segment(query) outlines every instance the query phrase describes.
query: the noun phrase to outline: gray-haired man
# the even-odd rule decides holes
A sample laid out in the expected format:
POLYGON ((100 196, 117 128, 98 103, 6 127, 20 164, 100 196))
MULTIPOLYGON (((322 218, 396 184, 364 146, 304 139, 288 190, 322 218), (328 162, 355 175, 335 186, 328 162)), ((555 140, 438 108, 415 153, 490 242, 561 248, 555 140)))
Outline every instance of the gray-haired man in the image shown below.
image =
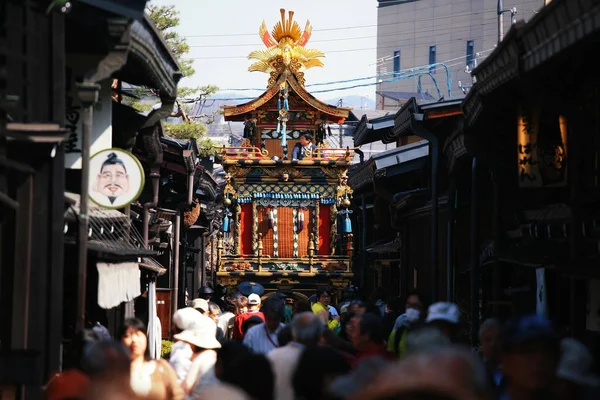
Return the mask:
POLYGON ((292 332, 292 341, 286 345, 271 351, 266 355, 270 362, 275 373, 275 400, 294 400, 294 395, 292 381, 292 377, 301 354, 305 346, 314 346, 318 344, 326 328, 324 323, 318 316, 311 312, 303 312, 294 316, 291 324, 292 332))

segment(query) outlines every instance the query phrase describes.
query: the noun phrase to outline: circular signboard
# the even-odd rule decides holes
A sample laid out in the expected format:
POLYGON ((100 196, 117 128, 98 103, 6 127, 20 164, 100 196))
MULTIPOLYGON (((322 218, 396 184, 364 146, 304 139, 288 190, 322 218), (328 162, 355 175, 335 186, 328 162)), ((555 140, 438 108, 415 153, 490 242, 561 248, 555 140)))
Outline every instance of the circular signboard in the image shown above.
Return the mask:
POLYGON ((117 148, 111 148, 99 152, 93 155, 90 160, 89 197, 94 203, 102 207, 112 209, 118 209, 123 208, 130 204, 138 198, 142 191, 144 186, 145 176, 142 165, 134 155, 124 150, 117 148))

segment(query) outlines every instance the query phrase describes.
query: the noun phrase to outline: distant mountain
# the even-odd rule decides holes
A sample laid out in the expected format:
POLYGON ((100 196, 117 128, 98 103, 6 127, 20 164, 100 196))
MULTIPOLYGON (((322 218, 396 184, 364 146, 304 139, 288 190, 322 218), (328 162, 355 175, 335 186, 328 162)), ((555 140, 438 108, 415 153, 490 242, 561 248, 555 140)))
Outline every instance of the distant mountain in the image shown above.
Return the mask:
MULTIPOLYGON (((215 112, 225 105, 232 105, 241 104, 249 101, 260 94, 256 92, 220 92, 207 100, 203 108, 196 107, 192 114, 198 114, 202 113, 206 114, 215 112), (228 99, 226 100, 219 100, 221 99, 228 99)), ((334 105, 338 105, 339 100, 342 99, 342 103, 344 107, 349 107, 359 109, 375 109, 376 104, 374 100, 363 96, 354 95, 341 96, 343 97, 324 99, 318 96, 318 98, 328 104, 334 105)))
POLYGON ((344 107, 348 107, 366 109, 371 109, 369 110, 375 109, 376 105, 375 101, 369 98, 363 96, 353 95, 347 95, 349 96, 344 96, 336 98, 331 98, 323 101, 329 104, 337 105, 341 98, 344 107))

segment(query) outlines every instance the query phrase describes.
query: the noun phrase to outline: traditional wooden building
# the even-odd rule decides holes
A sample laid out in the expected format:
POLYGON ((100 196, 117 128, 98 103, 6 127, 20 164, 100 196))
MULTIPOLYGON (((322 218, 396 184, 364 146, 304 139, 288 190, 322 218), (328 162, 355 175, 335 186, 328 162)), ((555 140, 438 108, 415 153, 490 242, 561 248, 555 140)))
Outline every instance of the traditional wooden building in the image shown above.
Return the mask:
POLYGON ((494 200, 492 210, 493 242, 481 257, 483 264, 494 271, 493 299, 503 298, 510 307, 522 312, 536 312, 548 315, 560 326, 569 329, 571 334, 580 335, 587 329, 600 329, 595 319, 600 303, 597 293, 599 287, 597 214, 600 133, 598 129, 598 76, 589 72, 595 47, 600 34, 600 6, 597 1, 574 1, 553 0, 528 22, 514 25, 496 49, 474 71, 476 82, 464 102, 466 141, 477 161, 489 167, 494 200))
POLYGON ((352 191, 348 185, 346 173, 354 154, 351 149, 324 148, 323 143, 329 123, 341 123, 348 117, 349 109, 327 105, 314 97, 305 89, 304 69, 323 65, 319 59, 325 55, 321 52, 304 48, 310 37, 310 26, 303 32, 293 18, 293 12, 286 18, 285 10, 281 10, 281 21, 274 28, 271 36, 263 23, 261 37, 268 50, 252 52, 249 57, 258 60, 249 70, 269 73, 268 89, 255 100, 241 105, 224 107, 225 121, 243 121, 246 127, 243 146, 235 148, 223 148, 219 158, 227 173, 223 196, 224 213, 221 236, 218 242, 218 278, 224 286, 235 285, 244 280, 253 280, 263 284, 268 290, 283 289, 291 290, 299 297, 312 295, 316 286, 327 285, 341 289, 349 285, 353 277, 351 262, 353 249, 353 239, 350 204, 352 191), (299 156, 292 157, 294 146, 304 134, 310 134, 317 146, 299 156))

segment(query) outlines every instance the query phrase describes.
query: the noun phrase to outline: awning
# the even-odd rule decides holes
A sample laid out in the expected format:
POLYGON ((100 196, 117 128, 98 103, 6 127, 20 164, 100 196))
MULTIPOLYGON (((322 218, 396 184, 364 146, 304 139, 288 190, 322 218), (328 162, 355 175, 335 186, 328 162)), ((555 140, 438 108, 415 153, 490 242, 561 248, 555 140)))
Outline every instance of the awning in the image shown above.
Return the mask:
POLYGON ((401 241, 399 237, 395 237, 392 239, 386 239, 375 242, 366 248, 367 253, 391 253, 399 251, 401 248, 401 241))
MULTIPOLYGON (((134 259, 141 256, 146 256, 157 255, 156 251, 148 249, 143 246, 144 242, 142 236, 132 223, 128 216, 116 210, 111 210, 103 209, 90 202, 88 213, 89 217, 88 250, 98 253, 104 258, 116 259, 125 257, 134 259)), ((80 212, 79 207, 79 203, 80 195, 68 192, 64 194, 70 205, 65 214, 66 227, 65 232, 67 235, 72 226, 74 231, 77 229, 77 219, 80 212)), ((72 235, 65 238, 65 244, 77 244, 75 239, 72 235)))
POLYGON ((375 161, 376 169, 386 168, 428 157, 429 155, 429 143, 426 139, 421 141, 402 146, 377 154, 372 157, 375 161))
POLYGON ((176 97, 177 85, 182 76, 177 63, 168 46, 148 16, 146 14, 142 19, 134 21, 131 28, 131 48, 126 65, 116 74, 119 79, 134 85, 143 85, 158 89, 162 97, 176 97))
POLYGON ((143 257, 140 263, 139 264, 140 268, 142 268, 155 273, 160 276, 166 273, 167 269, 165 268, 158 262, 154 259, 150 257, 143 257))
POLYGON ((381 141, 386 133, 387 132, 391 133, 394 127, 394 114, 381 117, 370 119, 364 114, 354 130, 354 146, 362 146, 362 145, 374 142, 381 141))
POLYGON ((141 294, 140 272, 138 263, 133 262, 117 263, 105 263, 97 262, 98 278, 98 290, 97 297, 99 306, 105 309, 110 309, 115 307, 124 302, 128 302, 133 300, 141 294))

